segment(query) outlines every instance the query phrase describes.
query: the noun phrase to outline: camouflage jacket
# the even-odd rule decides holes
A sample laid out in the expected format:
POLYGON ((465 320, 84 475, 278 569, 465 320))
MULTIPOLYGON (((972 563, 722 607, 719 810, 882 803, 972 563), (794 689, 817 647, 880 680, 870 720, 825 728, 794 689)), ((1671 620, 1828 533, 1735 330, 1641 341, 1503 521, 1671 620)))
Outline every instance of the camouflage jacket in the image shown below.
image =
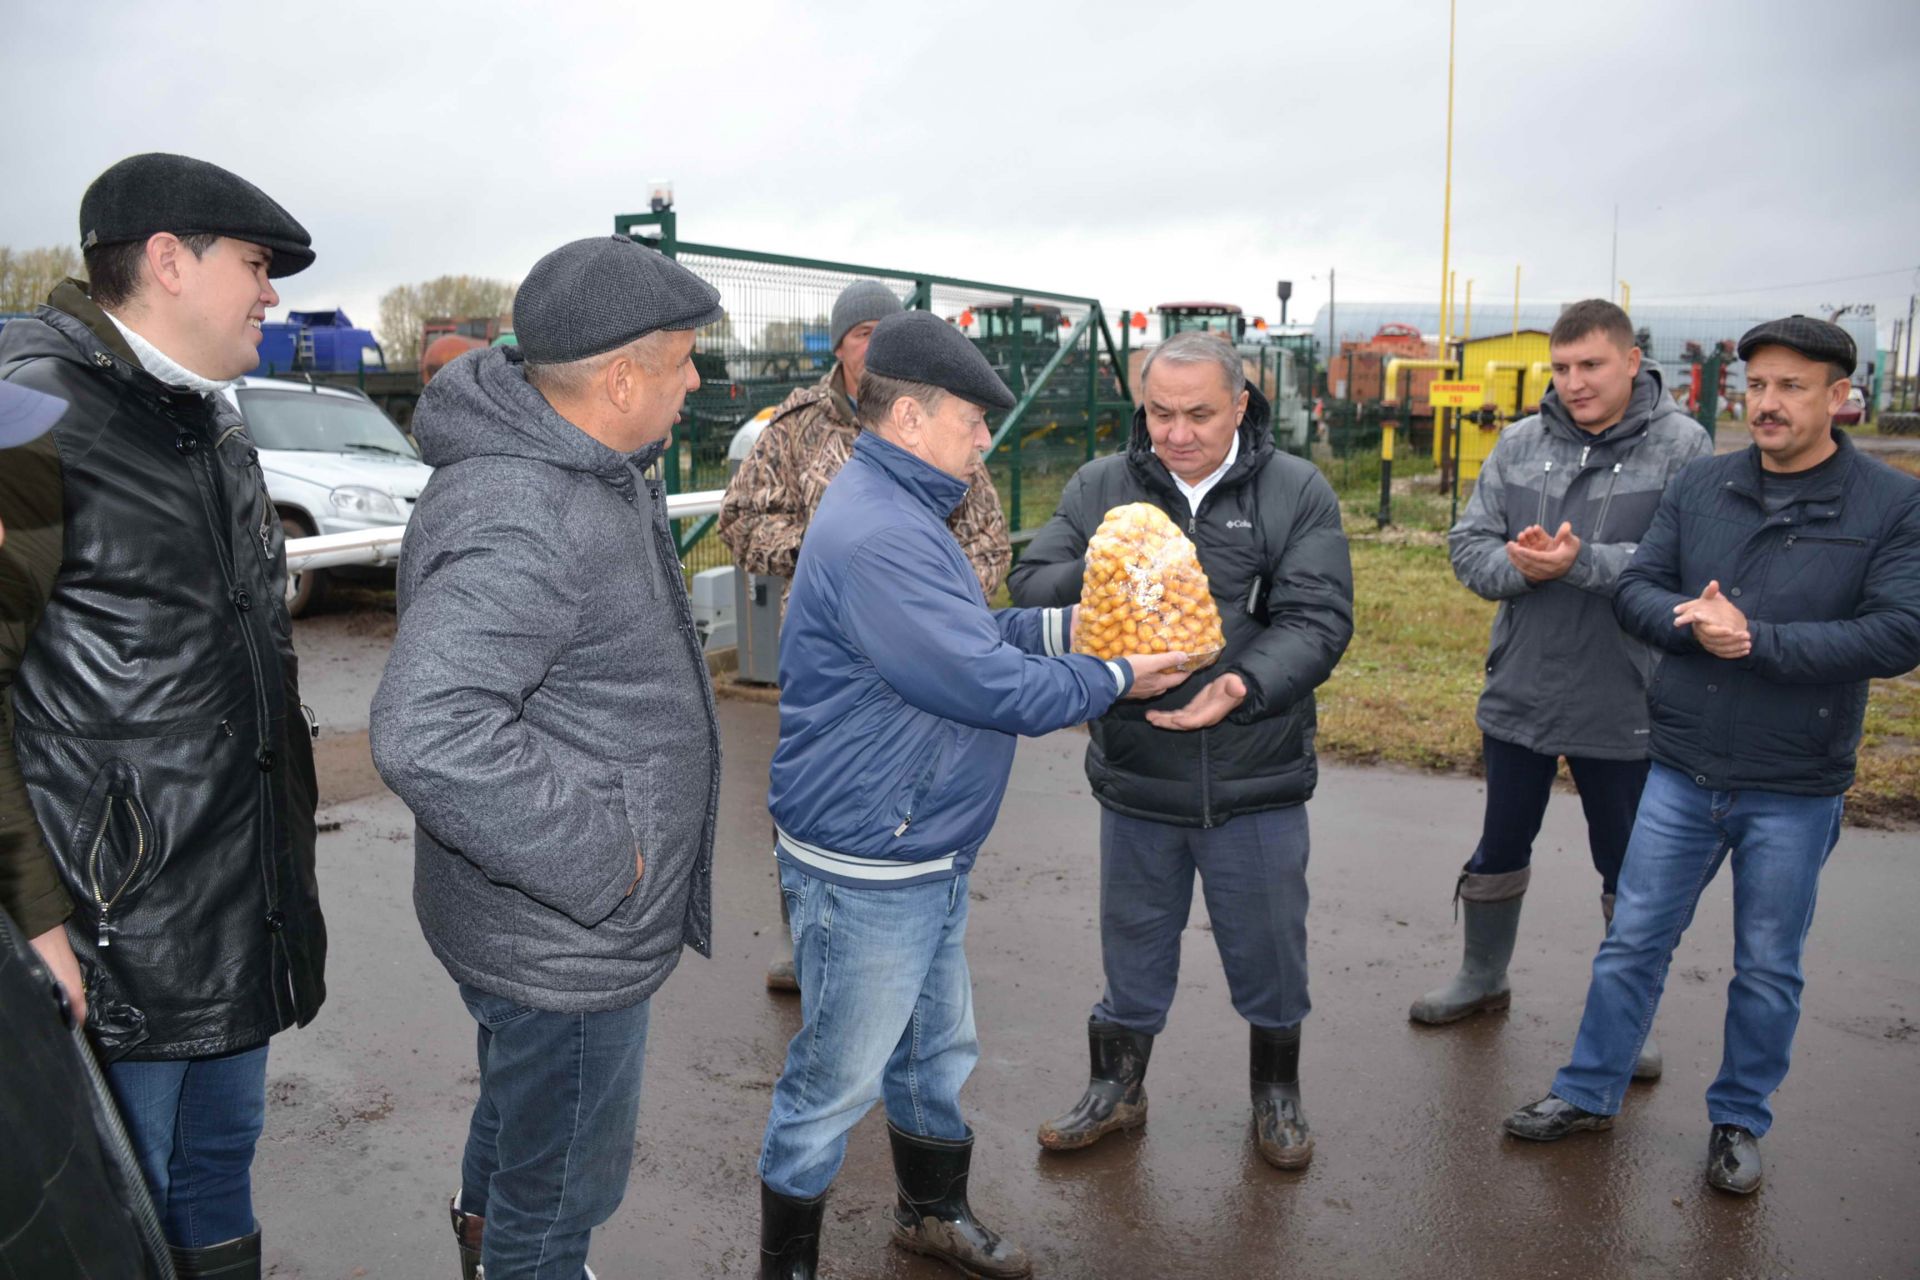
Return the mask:
MULTIPOLYGON (((739 566, 747 572, 792 578, 806 527, 828 486, 851 455, 860 429, 854 422, 851 403, 837 385, 838 365, 813 386, 795 390, 778 408, 728 486, 718 520, 718 532, 739 566)), ((976 466, 967 496, 947 522, 989 599, 998 588, 1011 564, 1008 526, 984 464, 976 466)))

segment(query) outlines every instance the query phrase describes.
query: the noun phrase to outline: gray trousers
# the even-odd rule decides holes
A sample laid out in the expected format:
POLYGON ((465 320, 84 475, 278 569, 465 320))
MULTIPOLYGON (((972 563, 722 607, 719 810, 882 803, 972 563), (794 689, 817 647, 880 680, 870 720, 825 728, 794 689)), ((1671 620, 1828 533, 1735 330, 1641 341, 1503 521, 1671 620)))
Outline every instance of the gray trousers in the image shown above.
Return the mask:
POLYGON ((1094 1008, 1094 1017, 1157 1036, 1163 1029, 1177 985, 1181 937, 1190 917, 1194 874, 1198 870, 1213 932, 1235 1009, 1252 1025, 1270 1029, 1297 1026, 1309 1012, 1305 956, 1309 830, 1304 804, 1236 817, 1213 829, 1164 824, 1101 810, 1101 935, 1107 991, 1094 1008))

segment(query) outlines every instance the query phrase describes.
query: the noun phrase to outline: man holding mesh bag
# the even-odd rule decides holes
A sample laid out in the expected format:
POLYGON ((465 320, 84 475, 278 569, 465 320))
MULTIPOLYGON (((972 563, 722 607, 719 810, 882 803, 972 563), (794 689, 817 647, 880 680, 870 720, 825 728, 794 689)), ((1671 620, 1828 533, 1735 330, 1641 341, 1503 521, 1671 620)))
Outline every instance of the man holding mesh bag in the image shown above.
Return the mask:
POLYGON ((1316 786, 1314 689, 1329 676, 1352 635, 1352 572, 1335 494, 1313 465, 1274 451, 1267 400, 1246 381, 1238 353, 1213 335, 1188 332, 1155 347, 1142 371, 1139 408, 1125 453, 1092 461, 1069 481, 1057 511, 1024 552, 1008 580, 1013 599, 1024 607, 1081 602, 1077 646, 1099 651, 1101 630, 1178 651, 1209 626, 1208 608, 1217 611, 1221 648, 1209 667, 1155 701, 1120 703, 1092 724, 1086 770, 1101 812, 1101 933, 1106 989, 1088 1021, 1091 1080, 1078 1104, 1039 1129, 1042 1147, 1069 1151, 1146 1120, 1144 1076, 1153 1040, 1163 1027, 1177 981, 1179 947, 1198 870, 1235 1008, 1249 1023, 1254 1135, 1260 1154, 1278 1168, 1302 1168, 1310 1161, 1314 1141, 1302 1108, 1298 1078, 1299 1030, 1309 1008, 1305 971, 1308 829, 1304 805, 1316 786), (1208 589, 1196 593, 1179 564, 1189 539, 1208 589), (1108 550, 1116 539, 1140 549, 1130 556, 1108 550), (1117 606, 1115 595, 1132 597, 1132 611, 1117 606))

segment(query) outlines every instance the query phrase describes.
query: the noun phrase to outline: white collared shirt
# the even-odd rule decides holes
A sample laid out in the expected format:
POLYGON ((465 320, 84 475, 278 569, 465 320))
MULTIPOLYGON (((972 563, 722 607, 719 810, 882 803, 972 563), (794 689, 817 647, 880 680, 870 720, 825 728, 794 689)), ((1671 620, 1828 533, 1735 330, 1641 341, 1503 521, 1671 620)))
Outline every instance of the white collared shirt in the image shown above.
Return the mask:
POLYGON ((1237 460, 1238 450, 1238 429, 1236 428, 1227 455, 1219 467, 1196 483, 1190 484, 1177 475, 1173 476, 1174 481, 1187 500, 1191 516, 1196 516, 1203 498, 1219 481, 1237 460))

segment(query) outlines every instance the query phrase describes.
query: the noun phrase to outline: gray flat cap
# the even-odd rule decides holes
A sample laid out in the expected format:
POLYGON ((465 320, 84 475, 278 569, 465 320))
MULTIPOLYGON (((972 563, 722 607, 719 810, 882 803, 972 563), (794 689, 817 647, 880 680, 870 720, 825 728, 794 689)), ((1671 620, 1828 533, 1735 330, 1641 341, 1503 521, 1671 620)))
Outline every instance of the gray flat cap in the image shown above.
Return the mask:
POLYGON ((657 330, 691 330, 723 318, 718 291, 675 261, 622 235, 576 240, 553 251, 536 263, 520 286, 512 306, 519 351, 528 362, 565 363, 612 351, 657 330))
POLYGON ((877 281, 859 279, 838 294, 831 311, 829 350, 836 350, 847 333, 861 323, 881 320, 902 310, 902 304, 893 292, 877 281))
POLYGON ((1810 359, 1830 363, 1843 369, 1849 377, 1857 365, 1857 352, 1853 338, 1843 329, 1830 322, 1802 315, 1795 315, 1766 322, 1751 329, 1738 341, 1737 354, 1743 361, 1749 359, 1754 351, 1765 345, 1781 345, 1796 351, 1810 359))
POLYGON ((163 231, 182 237, 198 234, 218 235, 254 243, 273 250, 268 275, 277 279, 306 269, 315 259, 308 231, 281 206, 253 184, 216 165, 185 156, 163 153, 146 153, 122 159, 98 176, 84 193, 79 210, 82 249, 144 240, 163 231))
POLYGON ((1016 403, 1014 395, 971 341, 957 328, 927 311, 908 311, 880 320, 869 342, 866 364, 867 371, 889 377, 932 385, 987 409, 1008 409, 1016 403))

